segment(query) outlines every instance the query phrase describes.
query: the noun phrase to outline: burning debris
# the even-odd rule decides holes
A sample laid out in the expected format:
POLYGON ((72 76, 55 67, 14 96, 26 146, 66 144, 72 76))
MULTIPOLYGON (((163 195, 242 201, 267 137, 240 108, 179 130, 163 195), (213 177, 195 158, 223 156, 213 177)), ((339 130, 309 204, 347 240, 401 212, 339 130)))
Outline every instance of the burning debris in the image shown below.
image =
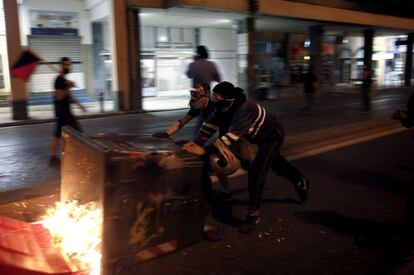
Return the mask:
MULTIPOLYGON (((65 127, 63 131, 64 144, 61 167, 61 175, 60 202, 56 203, 39 222, 29 223, 0 216, 0 268, 2 274, 15 275, 51 274, 70 275, 102 274, 107 275, 134 270, 136 264, 177 250, 199 242, 203 238, 204 211, 201 178, 204 163, 198 157, 182 151, 181 147, 170 141, 153 140, 152 138, 132 135, 103 135, 89 137, 65 127)), ((20 204, 25 209, 31 205, 20 204)))
POLYGON ((47 213, 40 222, 51 233, 53 244, 62 251, 63 256, 71 262, 78 263, 83 270, 87 270, 89 275, 96 275, 100 274, 101 259, 100 246, 102 238, 101 234, 102 230, 102 211, 97 207, 95 202, 90 202, 86 204, 79 205, 77 201, 69 202, 57 202, 55 207, 47 210, 47 213))

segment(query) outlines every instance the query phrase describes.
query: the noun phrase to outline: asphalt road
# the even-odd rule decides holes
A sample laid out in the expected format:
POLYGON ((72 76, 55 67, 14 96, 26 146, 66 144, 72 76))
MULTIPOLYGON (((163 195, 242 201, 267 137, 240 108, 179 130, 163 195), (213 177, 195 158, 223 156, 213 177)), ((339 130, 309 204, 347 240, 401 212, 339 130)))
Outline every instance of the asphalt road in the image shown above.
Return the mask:
MULTIPOLYGON (((140 265, 133 274, 270 274, 305 274, 332 275, 369 274, 376 275, 393 273, 403 262, 408 243, 401 237, 406 211, 409 186, 414 186, 414 140, 412 131, 405 132, 358 144, 327 153, 294 161, 294 165, 301 169, 312 181, 312 188, 308 202, 303 205, 298 205, 296 194, 288 182, 272 173, 268 179, 262 207, 263 220, 256 232, 246 235, 237 232, 236 223, 245 215, 247 199, 246 176, 236 178, 233 183, 234 197, 233 204, 221 204, 215 216, 225 216, 223 221, 217 223, 221 228, 222 241, 214 243, 205 241, 185 249, 140 265), (228 213, 232 213, 233 219, 229 218, 228 213)), ((124 274, 131 274, 131 270, 124 274)))
MULTIPOLYGON (((54 123, 45 123, 41 124, 0 128, 0 192, 2 192, 1 201, 10 201, 10 196, 4 192, 17 189, 43 186, 38 190, 44 190, 43 194, 52 193, 54 188, 58 188, 59 176, 59 169, 48 166, 49 149, 54 123)), ((347 124, 369 121, 376 118, 383 117, 387 118, 395 109, 403 107, 410 93, 408 90, 392 90, 383 92, 372 100, 372 112, 368 115, 360 115, 360 96, 356 94, 332 96, 328 94, 317 98, 314 111, 302 113, 297 111, 304 104, 302 98, 297 98, 277 100, 270 100, 261 102, 268 110, 276 114, 285 126, 288 141, 291 135, 347 124)), ((86 133, 151 133, 165 129, 174 121, 181 117, 187 110, 158 112, 80 120, 81 125, 86 133)), ((191 122, 190 126, 186 126, 175 138, 191 138, 194 132, 193 126, 195 122, 191 122)))

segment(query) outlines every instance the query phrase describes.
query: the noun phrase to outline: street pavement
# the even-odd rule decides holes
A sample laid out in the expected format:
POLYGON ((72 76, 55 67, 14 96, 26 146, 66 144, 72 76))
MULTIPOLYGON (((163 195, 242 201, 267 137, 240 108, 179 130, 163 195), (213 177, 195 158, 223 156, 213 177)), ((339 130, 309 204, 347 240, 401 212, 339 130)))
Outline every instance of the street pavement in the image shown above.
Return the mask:
MULTIPOLYGON (((263 101, 262 103, 270 111, 276 114, 284 125, 287 138, 282 149, 287 156, 294 154, 299 157, 303 152, 318 149, 322 143, 324 147, 346 142, 350 136, 354 138, 380 132, 386 132, 392 129, 402 130, 398 122, 388 119, 389 115, 397 108, 403 108, 410 93, 409 89, 401 90, 387 90, 375 97, 373 101, 373 111, 369 114, 360 114, 360 99, 357 94, 335 95, 325 95, 317 98, 315 109, 310 112, 298 112, 304 103, 302 98, 297 98, 263 101)), ((55 167, 50 167, 48 162, 49 154, 49 145, 53 131, 54 122, 30 125, 0 128, 0 193, 0 203, 35 196, 53 194, 59 186, 59 169, 55 167), (18 188, 20 192, 14 192, 18 188)), ((155 112, 80 120, 86 134, 102 133, 124 133, 149 134, 166 128, 184 114, 185 110, 177 111, 155 112)), ((187 139, 193 136, 195 123, 193 122, 182 130, 175 138, 180 139, 187 139)))
MULTIPOLYGON (((302 205, 298 204, 297 195, 289 182, 273 173, 269 174, 261 210, 263 219, 257 230, 249 234, 242 234, 237 231, 237 222, 245 216, 247 205, 246 176, 242 176, 232 183, 235 193, 232 203, 223 203, 215 205, 216 217, 223 219, 216 223, 222 230, 222 241, 215 243, 203 242, 169 255, 140 265, 133 271, 125 271, 125 274, 278 274, 350 275, 361 274, 367 275, 398 274, 400 268, 404 270, 406 263, 402 260, 409 256, 410 247, 404 234, 408 228, 404 227, 407 202, 407 187, 414 184, 414 168, 413 159, 414 145, 411 131, 400 133, 339 149, 334 151, 297 160, 293 162, 313 183, 308 202, 302 205)), ((405 234, 411 237, 413 229, 405 234)))
MULTIPOLYGON (((372 111, 368 114, 360 114, 360 99, 358 94, 327 94, 317 98, 315 107, 310 111, 298 111, 304 105, 302 97, 263 101, 264 106, 279 117, 286 129, 286 137, 282 152, 313 181, 310 201, 304 205, 298 204, 292 187, 283 179, 270 174, 262 208, 264 219, 258 231, 246 236, 236 232, 237 220, 243 218, 246 209, 246 175, 232 178, 235 201, 230 206, 220 205, 219 217, 226 208, 236 218, 217 222, 222 229, 222 241, 217 243, 204 242, 139 266, 135 274, 388 274, 395 271, 403 254, 399 241, 406 203, 404 189, 407 184, 412 184, 414 147, 412 131, 403 129, 398 122, 389 119, 390 114, 396 109, 403 109, 411 91, 407 89, 381 91, 372 101, 372 111)), ((54 123, 39 124, 0 128, 0 214, 30 221, 35 220, 47 206, 59 199, 59 168, 48 165, 48 149, 54 123)), ((164 129, 184 114, 185 110, 136 114, 81 120, 82 127, 89 134, 101 132, 147 134, 164 129)), ((177 135, 176 139, 190 139, 194 132, 194 122, 177 135)))

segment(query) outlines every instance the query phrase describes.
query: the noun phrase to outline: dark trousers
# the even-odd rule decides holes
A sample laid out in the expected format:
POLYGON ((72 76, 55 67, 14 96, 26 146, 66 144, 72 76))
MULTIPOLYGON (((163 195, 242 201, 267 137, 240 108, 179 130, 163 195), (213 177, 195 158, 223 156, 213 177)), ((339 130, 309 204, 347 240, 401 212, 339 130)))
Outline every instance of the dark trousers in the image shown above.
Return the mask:
POLYGON ((249 205, 249 211, 253 211, 259 209, 263 194, 264 187, 269 169, 270 168, 280 176, 282 176, 291 182, 292 184, 297 185, 299 181, 303 176, 301 172, 289 162, 285 157, 281 155, 279 150, 283 142, 283 137, 282 139, 272 142, 259 144, 256 156, 249 170, 248 177, 249 205))
POLYGON ((362 105, 363 111, 369 111, 370 109, 370 88, 368 87, 363 87, 362 90, 362 95, 361 93, 362 101, 362 105))
POLYGON ((210 166, 209 163, 208 158, 207 156, 204 160, 204 164, 202 170, 202 189, 204 201, 203 206, 204 214, 207 216, 209 214, 211 206, 212 200, 212 183, 211 179, 209 175, 210 166))

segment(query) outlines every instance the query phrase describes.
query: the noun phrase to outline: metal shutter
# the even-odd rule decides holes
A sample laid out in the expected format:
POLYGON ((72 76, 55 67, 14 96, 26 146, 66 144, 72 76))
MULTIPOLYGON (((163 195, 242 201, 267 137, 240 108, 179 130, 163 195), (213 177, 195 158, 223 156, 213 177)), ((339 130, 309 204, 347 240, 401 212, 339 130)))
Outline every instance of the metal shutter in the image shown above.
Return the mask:
MULTIPOLYGON (((51 62, 58 69, 60 69, 60 58, 65 56, 70 58, 73 64, 71 73, 68 75, 68 79, 73 80, 77 85, 76 89, 85 89, 83 66, 82 67, 80 45, 81 41, 81 37, 77 36, 38 36, 32 35, 28 37, 28 42, 29 48, 39 55, 42 58, 46 61, 51 62)), ((54 90, 54 80, 57 74, 46 65, 39 65, 32 76, 29 85, 31 93, 42 92, 49 92, 54 90)))
POLYGON ((157 54, 156 61, 156 82, 158 94, 159 96, 166 95, 177 95, 177 92, 182 91, 188 92, 188 90, 191 86, 191 80, 185 75, 188 65, 192 60, 192 53, 182 52, 177 52, 170 55, 161 54, 157 54))

